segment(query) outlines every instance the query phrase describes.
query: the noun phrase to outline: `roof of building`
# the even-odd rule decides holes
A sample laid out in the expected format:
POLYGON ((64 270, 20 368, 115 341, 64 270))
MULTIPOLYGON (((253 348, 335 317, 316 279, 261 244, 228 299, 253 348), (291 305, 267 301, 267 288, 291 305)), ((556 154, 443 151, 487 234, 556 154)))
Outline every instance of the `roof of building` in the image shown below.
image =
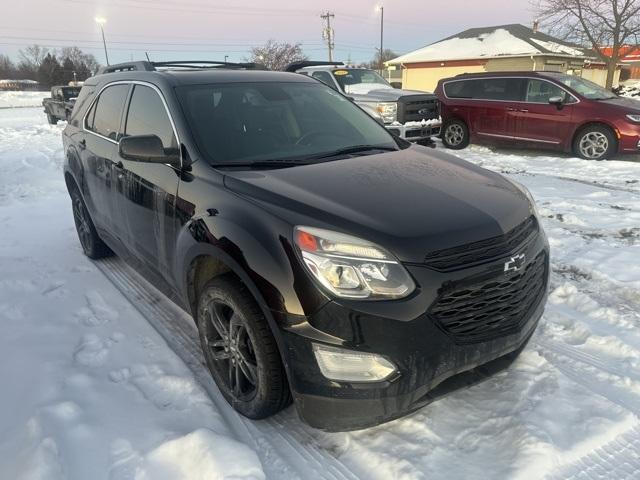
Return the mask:
POLYGON ((514 56, 547 55, 570 57, 593 58, 593 52, 571 43, 553 37, 520 24, 509 24, 496 26, 469 29, 396 58, 386 63, 392 64, 443 61, 481 59, 514 56))

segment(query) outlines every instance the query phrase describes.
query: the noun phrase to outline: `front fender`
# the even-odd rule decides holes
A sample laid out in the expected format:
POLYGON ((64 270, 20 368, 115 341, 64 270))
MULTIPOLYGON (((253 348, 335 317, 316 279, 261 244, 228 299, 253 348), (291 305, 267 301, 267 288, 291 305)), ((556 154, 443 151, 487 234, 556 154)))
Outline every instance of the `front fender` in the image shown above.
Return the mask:
MULTIPOLYGON (((229 205, 225 215, 211 209, 204 215, 194 216, 181 230, 176 251, 185 253, 177 256, 176 270, 180 277, 178 282, 182 289, 181 294, 188 305, 189 273, 193 262, 200 256, 210 256, 220 261, 243 281, 263 309, 295 316, 310 315, 329 300, 312 283, 298 259, 292 243, 292 228, 280 219, 269 214, 248 201, 245 208, 229 205)), ((240 199, 235 197, 235 203, 240 199)))

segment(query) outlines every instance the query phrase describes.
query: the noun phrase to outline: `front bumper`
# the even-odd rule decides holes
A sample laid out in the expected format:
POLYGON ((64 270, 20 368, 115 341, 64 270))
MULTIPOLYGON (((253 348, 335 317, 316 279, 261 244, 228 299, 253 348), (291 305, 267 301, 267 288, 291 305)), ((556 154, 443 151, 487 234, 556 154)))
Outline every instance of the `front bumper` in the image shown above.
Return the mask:
POLYGON ((284 358, 295 403, 301 418, 311 426, 330 431, 354 430, 374 426, 405 415, 462 386, 473 384, 493 373, 507 367, 524 347, 531 336, 544 310, 548 277, 548 245, 543 231, 526 248, 527 258, 534 258, 545 251, 544 290, 516 330, 480 341, 465 343, 454 337, 433 320, 428 310, 446 284, 495 273, 496 264, 504 266, 504 259, 471 268, 444 273, 421 266, 407 266, 420 289, 405 300, 382 302, 330 302, 312 316, 293 319, 280 314, 281 336, 284 346, 284 358), (321 374, 312 350, 313 341, 383 355, 397 366, 397 374, 384 381, 368 383, 346 383, 329 380, 321 374))
POLYGON ((418 122, 412 122, 415 124, 389 124, 384 126, 392 133, 403 139, 414 142, 435 136, 439 136, 440 134, 442 124, 439 122, 426 123, 422 124, 418 122))

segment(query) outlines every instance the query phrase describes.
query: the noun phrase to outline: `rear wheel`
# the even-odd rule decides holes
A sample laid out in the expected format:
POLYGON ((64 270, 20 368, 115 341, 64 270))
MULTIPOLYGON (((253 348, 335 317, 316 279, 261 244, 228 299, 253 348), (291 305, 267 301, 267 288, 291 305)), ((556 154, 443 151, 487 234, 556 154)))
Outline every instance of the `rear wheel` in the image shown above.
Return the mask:
POLYGON ((97 259, 112 255, 112 252, 106 244, 102 241, 98 235, 82 197, 77 188, 73 187, 70 194, 72 202, 73 213, 76 229, 81 245, 86 256, 93 259, 97 259))
POLYGON ((456 119, 447 121, 443 127, 442 134, 442 140, 444 145, 448 148, 457 150, 462 149, 468 146, 470 138, 469 137, 469 131, 467 125, 463 121, 456 119))
POLYGON ((47 117, 48 123, 52 125, 55 125, 59 122, 58 121, 57 117, 56 117, 51 114, 47 113, 47 117))
POLYGON ((236 410, 245 416, 254 419, 262 419, 277 413, 290 403, 290 394, 284 369, 275 340, 265 318, 255 300, 245 286, 236 277, 225 275, 215 278, 206 284, 199 296, 197 312, 198 328, 202 347, 207 365, 223 396, 236 410))
POLYGON ((609 158, 614 155, 617 149, 617 141, 614 134, 608 127, 601 125, 590 125, 582 129, 575 137, 573 147, 574 153, 584 159, 593 160, 603 160, 609 158))

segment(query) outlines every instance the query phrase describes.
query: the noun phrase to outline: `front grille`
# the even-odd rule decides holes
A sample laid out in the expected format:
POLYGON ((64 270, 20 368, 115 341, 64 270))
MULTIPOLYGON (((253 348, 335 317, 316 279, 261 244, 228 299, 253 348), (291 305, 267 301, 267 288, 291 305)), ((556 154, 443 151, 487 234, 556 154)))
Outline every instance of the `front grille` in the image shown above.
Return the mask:
POLYGON ((522 328, 535 308, 543 297, 546 286, 547 270, 546 252, 542 252, 519 273, 508 276, 501 272, 499 276, 472 282, 466 281, 445 285, 441 290, 438 297, 428 312, 431 319, 458 344, 476 343, 516 332, 522 328))
POLYGON ((398 121, 403 124, 409 122, 435 119, 439 117, 438 108, 438 102, 437 98, 431 95, 409 95, 398 98, 398 121))
POLYGON ((502 235, 471 243, 432 252, 425 257, 425 264, 429 267, 441 271, 450 271, 479 264, 499 256, 505 256, 528 242, 538 230, 538 224, 535 216, 531 216, 523 222, 508 232, 502 235))

